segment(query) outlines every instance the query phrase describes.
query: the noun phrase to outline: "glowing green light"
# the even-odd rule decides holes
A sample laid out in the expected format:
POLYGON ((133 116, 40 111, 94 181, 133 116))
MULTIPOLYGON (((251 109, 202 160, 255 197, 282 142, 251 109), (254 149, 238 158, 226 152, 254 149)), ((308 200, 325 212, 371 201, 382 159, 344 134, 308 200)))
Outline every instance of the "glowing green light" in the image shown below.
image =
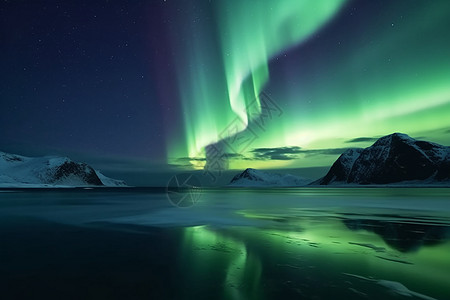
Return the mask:
MULTIPOLYGON (((407 5, 403 2, 390 2, 375 16, 363 21, 345 17, 348 12, 340 9, 345 1, 258 1, 257 5, 252 1, 214 1, 207 16, 214 16, 211 27, 187 25, 185 30, 190 39, 182 44, 178 68, 179 88, 184 115, 184 125, 179 134, 170 135, 173 139, 168 147, 168 158, 204 156, 204 146, 221 139, 224 129, 238 117, 237 129, 244 130, 253 112, 246 107, 264 87, 271 92, 271 96, 283 109, 283 115, 269 124, 248 149, 257 148, 299 146, 304 150, 356 147, 368 147, 370 143, 351 144, 346 141, 359 137, 378 137, 395 132, 399 132, 446 145, 450 144, 450 57, 448 53, 450 38, 446 31, 450 26, 450 5, 448 1, 419 2, 415 5, 407 5), (273 75, 284 75, 269 69, 268 63, 281 52, 295 47, 293 57, 284 59, 288 71, 283 81, 273 75), (325 47, 309 58, 314 61, 308 66, 300 63, 304 48, 307 55, 319 44, 325 47), (321 28, 328 33, 328 39, 308 39, 321 28), (340 11, 344 12, 333 26, 324 26, 340 11), (394 27, 392 17, 398 13, 399 17, 394 27), (354 29, 358 24, 365 27, 362 32, 354 29), (336 41, 328 32, 337 33, 336 41), (342 22, 350 24, 346 32, 342 22)), ((338 155, 300 155, 294 160, 264 160, 232 159, 229 163, 230 169, 330 166, 338 155)), ((198 168, 203 167, 204 161, 191 161, 198 168)), ((272 60, 274 66, 281 62, 272 60)), ((243 153, 249 158, 253 154, 243 153)), ((261 108, 250 106, 256 111, 261 108)))
POLYGON ((184 114, 185 141, 176 141, 169 145, 169 158, 180 157, 195 157, 202 156, 203 147, 222 139, 221 132, 237 117, 241 120, 236 125, 238 130, 245 130, 250 115, 254 116, 261 108, 257 105, 252 106, 252 111, 248 111, 247 106, 256 99, 269 77, 268 65, 270 58, 282 51, 307 39, 333 17, 345 1, 341 0, 325 1, 293 0, 275 1, 246 1, 228 0, 215 2, 214 13, 217 18, 217 33, 200 27, 185 28, 189 40, 182 45, 184 59, 180 59, 179 68, 179 86, 184 114), (215 39, 220 40, 219 45, 215 45, 215 39))

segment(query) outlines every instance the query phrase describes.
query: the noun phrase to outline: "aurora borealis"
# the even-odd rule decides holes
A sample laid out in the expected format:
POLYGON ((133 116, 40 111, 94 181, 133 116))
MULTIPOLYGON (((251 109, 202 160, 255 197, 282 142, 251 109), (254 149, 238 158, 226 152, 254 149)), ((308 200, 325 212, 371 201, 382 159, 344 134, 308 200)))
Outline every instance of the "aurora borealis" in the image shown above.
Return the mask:
MULTIPOLYGON (((188 27, 186 35, 193 39, 184 39, 185 43, 178 48, 182 50, 181 56, 187 55, 186 60, 179 62, 181 75, 179 75, 181 100, 184 111, 184 123, 188 155, 197 156, 206 145, 220 141, 220 133, 236 116, 242 121, 240 130, 245 130, 249 118, 254 112, 248 111, 250 103, 256 99, 269 77, 268 63, 271 57, 279 52, 308 38, 336 13, 343 1, 336 1, 324 3, 307 1, 290 0, 277 2, 263 1, 256 4, 250 1, 220 1, 212 4, 212 12, 217 30, 210 33, 209 26, 200 25, 188 27), (218 53, 211 53, 211 44, 218 39, 218 53)), ((255 105, 256 115, 260 106, 255 105)))
MULTIPOLYGON (((347 142, 357 137, 376 137, 392 132, 406 132, 412 135, 449 144, 447 131, 450 124, 450 58, 448 54, 450 39, 438 32, 449 27, 449 4, 443 1, 430 4, 424 2, 402 3, 365 4, 360 7, 351 2, 340 11, 338 1, 316 3, 317 7, 304 7, 313 2, 281 1, 278 9, 270 1, 267 6, 237 5, 232 0, 222 11, 234 11, 233 15, 219 14, 217 27, 223 30, 217 35, 228 37, 217 46, 225 55, 220 59, 201 48, 207 36, 200 40, 192 58, 194 73, 183 77, 195 82, 189 86, 182 85, 184 109, 188 111, 185 122, 187 157, 201 157, 200 149, 207 143, 218 141, 217 133, 233 119, 232 109, 246 124, 245 105, 264 89, 283 107, 284 116, 267 126, 264 133, 251 144, 254 149, 291 149, 296 146, 301 148, 294 157, 303 159, 254 159, 250 151, 231 161, 231 168, 244 168, 249 165, 262 168, 273 167, 306 167, 331 164, 337 153, 331 150, 331 155, 310 155, 314 150, 350 147, 347 142), (224 62, 226 75, 218 79, 208 75, 208 71, 214 74, 220 73, 221 67, 214 63, 214 58, 224 62), (300 33, 289 30, 287 24, 310 29, 300 33), (204 58, 198 54, 205 52, 214 71, 207 70, 204 58), (214 82, 229 83, 225 92, 221 86, 214 86, 214 82), (289 42, 281 42, 283 34, 289 42)), ((169 153, 176 157, 182 156, 183 143, 178 140, 173 151, 169 146, 169 153)), ((189 41, 195 49, 196 41, 189 41)), ((357 143, 356 146, 368 145, 364 143, 357 143)))
POLYGON ((227 150, 227 168, 234 170, 250 167, 268 169, 327 167, 348 147, 368 147, 375 138, 395 132, 402 132, 414 137, 450 146, 450 37, 447 32, 450 27, 450 3, 445 0, 432 1, 306 0, 260 1, 217 0, 205 1, 82 1, 56 1, 52 4, 33 1, 5 1, 0 4, 2 39, 0 65, 0 131, 3 135, 0 150, 29 156, 57 154, 88 162, 118 177, 142 178, 139 184, 164 184, 171 175, 179 171, 202 170, 206 164, 206 146, 222 141, 224 136, 234 139, 227 131, 231 123, 235 132, 253 132, 254 139, 241 151, 227 150), (256 101, 261 93, 270 97, 282 113, 259 127, 253 124, 263 110, 256 101))

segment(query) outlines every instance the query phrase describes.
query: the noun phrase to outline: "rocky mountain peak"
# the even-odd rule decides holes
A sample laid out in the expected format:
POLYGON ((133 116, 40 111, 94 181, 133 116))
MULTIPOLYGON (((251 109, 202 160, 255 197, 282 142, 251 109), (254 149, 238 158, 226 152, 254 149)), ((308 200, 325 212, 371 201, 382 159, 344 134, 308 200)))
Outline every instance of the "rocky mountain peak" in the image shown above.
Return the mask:
POLYGON ((333 165, 327 175, 318 181, 319 184, 345 183, 364 184, 386 184, 407 181, 411 181, 418 180, 441 181, 450 179, 450 147, 443 146, 432 142, 416 140, 405 134, 399 133, 393 133, 393 134, 382 137, 376 141, 373 145, 364 149, 350 149, 343 153, 333 165))

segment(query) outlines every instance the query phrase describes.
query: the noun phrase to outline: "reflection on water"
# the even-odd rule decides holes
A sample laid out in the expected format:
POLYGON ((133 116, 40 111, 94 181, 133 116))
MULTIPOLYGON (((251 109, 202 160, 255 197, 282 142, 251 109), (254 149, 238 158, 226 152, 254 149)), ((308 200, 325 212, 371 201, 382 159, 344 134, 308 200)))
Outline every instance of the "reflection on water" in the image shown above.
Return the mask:
POLYGON ((402 252, 418 251, 423 246, 430 246, 439 244, 445 242, 448 238, 450 233, 448 226, 429 224, 418 221, 410 223, 412 221, 402 222, 393 222, 374 220, 369 220, 365 219, 361 220, 356 219, 347 219, 342 221, 350 230, 366 230, 378 234, 390 246, 402 252))
POLYGON ((199 296, 198 292, 205 290, 204 283, 210 281, 212 274, 223 273, 213 280, 221 282, 223 299, 255 299, 284 297, 293 298, 342 299, 415 299, 448 299, 450 292, 448 288, 448 280, 450 273, 450 245, 446 226, 415 223, 409 224, 365 219, 361 220, 333 218, 291 217, 284 218, 273 214, 262 214, 246 212, 240 212, 248 217, 271 220, 264 228, 240 227, 215 228, 208 226, 185 227, 180 256, 190 265, 183 269, 194 296, 199 296))
POLYGON ((235 238, 225 232, 210 229, 205 226, 197 226, 184 229, 183 241, 180 256, 184 265, 182 274, 184 275, 184 283, 188 292, 184 295, 188 298, 200 297, 206 293, 209 286, 219 286, 222 290, 220 293, 224 299, 262 299, 261 278, 261 260, 252 252, 248 252, 245 243, 241 239, 235 238))
POLYGON ((101 190, 86 191, 28 192, 2 193, 0 201, 0 288, 16 298, 35 295, 66 299, 68 295, 74 299, 367 299, 450 299, 448 280, 450 276, 450 189, 287 189, 245 190, 208 190, 196 205, 188 209, 179 209, 169 204, 164 193, 144 190, 115 191, 101 190))

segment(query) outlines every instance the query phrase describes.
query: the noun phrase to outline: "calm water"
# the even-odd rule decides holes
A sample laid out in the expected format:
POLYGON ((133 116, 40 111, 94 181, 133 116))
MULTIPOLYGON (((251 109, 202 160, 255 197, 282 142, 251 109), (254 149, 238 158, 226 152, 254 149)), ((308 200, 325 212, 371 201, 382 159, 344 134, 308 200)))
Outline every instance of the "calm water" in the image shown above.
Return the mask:
POLYGON ((195 206, 181 209, 170 204, 164 190, 150 189, 43 190, 29 191, 0 191, 0 299, 450 299, 450 189, 319 189, 302 189, 226 190, 210 190, 196 191, 195 206))

